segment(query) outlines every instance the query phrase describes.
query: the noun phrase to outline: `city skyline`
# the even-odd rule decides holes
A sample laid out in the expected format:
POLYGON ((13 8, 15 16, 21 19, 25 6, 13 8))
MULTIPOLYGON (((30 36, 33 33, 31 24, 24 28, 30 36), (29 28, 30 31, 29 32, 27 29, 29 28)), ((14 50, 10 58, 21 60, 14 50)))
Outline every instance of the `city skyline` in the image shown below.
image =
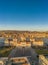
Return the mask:
POLYGON ((36 0, 6 0, 8 1, 4 0, 1 0, 0 3, 0 30, 23 30, 36 31, 48 31, 48 1, 46 0, 38 0, 40 1, 36 0))

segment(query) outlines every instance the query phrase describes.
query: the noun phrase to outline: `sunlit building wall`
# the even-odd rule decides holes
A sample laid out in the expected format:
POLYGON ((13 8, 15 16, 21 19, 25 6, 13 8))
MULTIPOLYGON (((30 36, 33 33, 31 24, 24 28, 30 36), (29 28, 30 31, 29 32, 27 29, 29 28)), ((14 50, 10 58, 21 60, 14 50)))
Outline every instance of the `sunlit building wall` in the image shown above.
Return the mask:
POLYGON ((44 42, 42 41, 33 41, 33 45, 36 46, 43 46, 44 44, 44 42))
POLYGON ((44 57, 46 56, 40 55, 39 56, 39 65, 48 65, 48 60, 44 57))

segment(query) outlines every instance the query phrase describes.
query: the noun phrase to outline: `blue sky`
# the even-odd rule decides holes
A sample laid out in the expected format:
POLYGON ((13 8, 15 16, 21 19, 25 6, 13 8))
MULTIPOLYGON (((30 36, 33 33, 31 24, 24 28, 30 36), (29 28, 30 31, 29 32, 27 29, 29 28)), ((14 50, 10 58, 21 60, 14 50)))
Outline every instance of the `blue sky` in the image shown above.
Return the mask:
POLYGON ((36 31, 41 31, 39 30, 44 31, 48 30, 48 0, 0 0, 0 30, 29 30, 33 31, 31 30, 36 31))

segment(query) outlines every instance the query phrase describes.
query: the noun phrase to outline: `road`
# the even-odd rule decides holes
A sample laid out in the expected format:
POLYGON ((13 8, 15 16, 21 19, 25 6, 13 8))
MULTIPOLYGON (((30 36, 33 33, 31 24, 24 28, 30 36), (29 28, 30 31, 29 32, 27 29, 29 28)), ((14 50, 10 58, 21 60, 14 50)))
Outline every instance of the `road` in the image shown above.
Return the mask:
POLYGON ((36 57, 36 53, 35 53, 34 49, 33 49, 30 47, 17 47, 13 49, 9 55, 9 57, 22 57, 27 56, 31 56, 35 58, 36 57))
POLYGON ((17 47, 13 49, 9 55, 9 57, 27 57, 30 63, 32 63, 32 61, 35 62, 33 61, 38 62, 37 59, 36 55, 37 55, 32 47, 17 47))

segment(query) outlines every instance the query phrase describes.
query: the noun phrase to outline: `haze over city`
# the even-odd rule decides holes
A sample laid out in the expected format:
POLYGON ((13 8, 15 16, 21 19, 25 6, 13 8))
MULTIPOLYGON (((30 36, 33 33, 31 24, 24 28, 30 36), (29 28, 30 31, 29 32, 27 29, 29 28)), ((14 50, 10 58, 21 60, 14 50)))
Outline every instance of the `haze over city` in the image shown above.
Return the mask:
POLYGON ((29 30, 34 31, 48 31, 48 0, 0 0, 0 30, 28 30, 31 31, 29 30))

